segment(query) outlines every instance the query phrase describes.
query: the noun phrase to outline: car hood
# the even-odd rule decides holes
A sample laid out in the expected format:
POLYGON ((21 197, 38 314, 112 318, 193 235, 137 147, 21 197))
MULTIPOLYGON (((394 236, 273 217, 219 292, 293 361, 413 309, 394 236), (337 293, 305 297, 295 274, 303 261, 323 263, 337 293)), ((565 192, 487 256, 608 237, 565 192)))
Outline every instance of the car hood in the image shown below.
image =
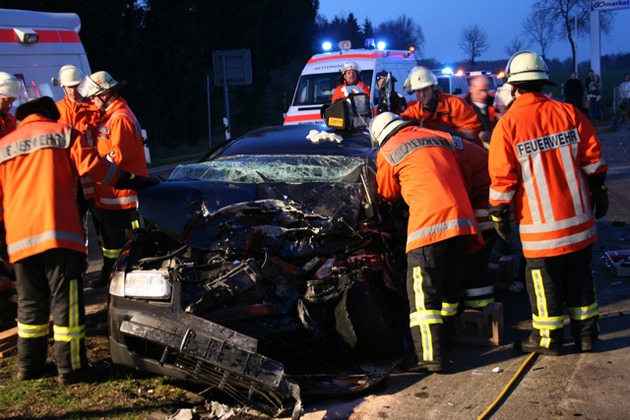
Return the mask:
POLYGON ((318 182, 292 183, 242 183, 190 180, 170 180, 148 189, 139 191, 139 211, 146 222, 158 227, 169 236, 192 247, 209 250, 225 248, 271 252, 281 255, 309 255, 313 253, 328 254, 347 247, 349 239, 354 234, 361 215, 362 183, 318 182))

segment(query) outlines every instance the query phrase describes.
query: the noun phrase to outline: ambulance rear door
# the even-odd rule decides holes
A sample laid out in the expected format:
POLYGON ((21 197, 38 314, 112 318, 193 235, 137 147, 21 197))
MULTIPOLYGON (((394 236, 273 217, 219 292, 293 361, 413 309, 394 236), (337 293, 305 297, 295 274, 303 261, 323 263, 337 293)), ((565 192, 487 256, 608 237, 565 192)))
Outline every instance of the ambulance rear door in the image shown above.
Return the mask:
POLYGON ((54 85, 51 78, 56 78, 59 70, 63 65, 72 64, 82 69, 86 75, 91 73, 86 53, 79 37, 79 32, 81 25, 79 16, 73 13, 52 13, 7 9, 0 9, 0 70, 13 74, 23 82, 23 92, 16 101, 13 109, 26 100, 43 96, 51 96, 56 102, 64 97, 63 89, 54 85))

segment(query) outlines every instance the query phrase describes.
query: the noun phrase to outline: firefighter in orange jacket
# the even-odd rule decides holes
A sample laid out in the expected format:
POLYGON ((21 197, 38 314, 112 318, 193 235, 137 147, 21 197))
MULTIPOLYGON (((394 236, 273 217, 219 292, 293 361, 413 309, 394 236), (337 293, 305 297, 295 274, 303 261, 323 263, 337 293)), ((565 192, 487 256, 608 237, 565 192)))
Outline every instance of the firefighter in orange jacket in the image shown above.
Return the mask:
POLYGON ((17 125, 15 117, 10 114, 14 101, 19 97, 21 88, 21 82, 16 77, 9 73, 4 72, 0 72, 0 138, 1 138, 15 130, 17 125))
POLYGON ((491 138, 489 156, 491 217, 499 234, 504 237, 510 229, 509 212, 513 204, 526 264, 526 281, 532 313, 532 333, 528 338, 514 343, 516 349, 525 353, 533 352, 550 355, 559 355, 563 344, 564 308, 566 303, 576 350, 583 352, 594 351, 598 335, 598 320, 599 312, 590 263, 593 244, 597 238, 595 219, 605 216, 608 206, 608 198, 604 182, 607 166, 601 155, 601 146, 593 126, 583 114, 571 105, 548 98, 542 91, 544 85, 556 85, 549 80, 547 66, 541 57, 530 51, 519 51, 507 63, 508 82, 513 86, 512 92, 515 97, 508 112, 499 120, 491 138))
MULTIPOLYGON (((60 68, 58 78, 53 80, 56 84, 62 88, 64 92, 64 98, 56 102, 60 115, 59 122, 72 125, 76 129, 80 131, 86 136, 88 144, 94 148, 95 129, 98 122, 98 111, 90 102, 85 100, 78 92, 78 87, 85 75, 81 69, 73 65, 65 65, 60 68)), ((94 203, 95 181, 88 177, 80 177, 80 187, 78 195, 79 209, 85 220, 88 210, 92 212, 92 220, 97 233, 100 237, 99 215, 94 203)))
POLYGON ((442 92, 437 87, 437 78, 428 68, 417 66, 410 71, 409 76, 405 83, 405 88, 411 92, 415 92, 418 102, 408 107, 401 115, 405 119, 409 119, 419 121, 421 126, 430 129, 444 131, 458 136, 482 145, 479 135, 481 131, 481 125, 473 108, 460 97, 442 92))
POLYGON ((392 204, 402 198, 409 207, 408 229, 406 246, 407 258, 407 290, 410 307, 410 326, 418 364, 410 370, 418 371, 441 372, 444 368, 444 343, 446 336, 444 322, 453 318, 456 314, 460 299, 464 268, 462 262, 469 246, 480 246, 483 242, 479 234, 472 209, 458 165, 454 144, 449 134, 414 126, 416 122, 403 120, 400 116, 387 111, 374 118, 370 125, 371 138, 381 146, 377 156, 377 180, 379 197, 392 204))
POLYGON ((15 116, 21 122, 16 130, 0 140, 0 194, 3 248, 15 269, 18 300, 18 378, 22 380, 34 379, 45 375, 49 320, 52 311, 55 357, 60 382, 64 384, 95 379, 93 370, 88 367, 84 345, 85 319, 81 276, 86 249, 85 237, 76 202, 76 190, 79 175, 88 174, 105 184, 125 188, 135 188, 152 185, 148 179, 133 176, 97 155, 87 144, 83 135, 68 125, 58 123, 59 114, 51 97, 42 97, 20 105, 15 116))
MULTIPOLYGON (((119 96, 119 90, 125 82, 118 83, 108 72, 99 71, 83 79, 78 89, 80 94, 91 101, 100 111, 100 116, 96 146, 100 156, 105 157, 127 171, 144 176, 148 173, 140 124, 124 99, 119 96)), ((138 197, 135 191, 127 190, 116 190, 109 185, 97 184, 95 194, 95 206, 100 209, 101 234, 103 257, 103 265, 100 277, 89 284, 92 288, 106 287, 108 283, 112 268, 126 241, 129 231, 139 227, 139 214, 137 210, 138 197)))
POLYGON ((358 64, 354 62, 346 62, 342 69, 342 74, 339 85, 333 93, 331 102, 333 103, 348 96, 352 93, 362 93, 358 92, 350 91, 349 86, 357 86, 361 88, 362 92, 370 96, 370 91, 367 85, 361 81, 359 74, 360 68, 358 64))

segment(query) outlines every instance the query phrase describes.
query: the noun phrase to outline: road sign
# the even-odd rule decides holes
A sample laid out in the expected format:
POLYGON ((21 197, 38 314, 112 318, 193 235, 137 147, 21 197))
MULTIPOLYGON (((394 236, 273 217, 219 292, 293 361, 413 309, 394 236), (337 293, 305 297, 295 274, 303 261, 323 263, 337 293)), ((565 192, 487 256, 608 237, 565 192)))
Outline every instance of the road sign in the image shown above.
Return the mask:
POLYGON ((226 50, 213 52, 214 81, 215 86, 223 86, 226 80, 228 86, 245 85, 252 85, 252 74, 250 49, 241 49, 239 50, 226 50))

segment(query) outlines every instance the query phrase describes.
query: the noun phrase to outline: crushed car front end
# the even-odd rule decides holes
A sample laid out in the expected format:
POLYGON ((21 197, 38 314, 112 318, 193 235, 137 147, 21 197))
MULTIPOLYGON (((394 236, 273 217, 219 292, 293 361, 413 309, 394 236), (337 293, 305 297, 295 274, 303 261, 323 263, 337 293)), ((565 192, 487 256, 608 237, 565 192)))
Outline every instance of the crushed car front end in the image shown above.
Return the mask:
POLYGON ((222 390, 237 401, 272 415, 301 409, 301 394, 352 392, 365 389, 385 378, 391 366, 366 374, 362 384, 350 381, 340 388, 323 385, 315 379, 323 375, 358 373, 360 364, 368 360, 390 360, 401 351, 404 300, 391 261, 395 252, 376 200, 374 173, 374 150, 365 134, 356 134, 335 145, 327 144, 317 148, 313 141, 296 146, 255 143, 261 137, 268 139, 280 130, 284 137, 299 139, 308 132, 304 127, 258 132, 209 156, 206 161, 178 167, 167 181, 140 193, 140 210, 148 228, 136 231, 119 259, 110 283, 109 322, 111 355, 114 363, 203 384, 222 390), (243 153, 252 143, 259 154, 243 153))

